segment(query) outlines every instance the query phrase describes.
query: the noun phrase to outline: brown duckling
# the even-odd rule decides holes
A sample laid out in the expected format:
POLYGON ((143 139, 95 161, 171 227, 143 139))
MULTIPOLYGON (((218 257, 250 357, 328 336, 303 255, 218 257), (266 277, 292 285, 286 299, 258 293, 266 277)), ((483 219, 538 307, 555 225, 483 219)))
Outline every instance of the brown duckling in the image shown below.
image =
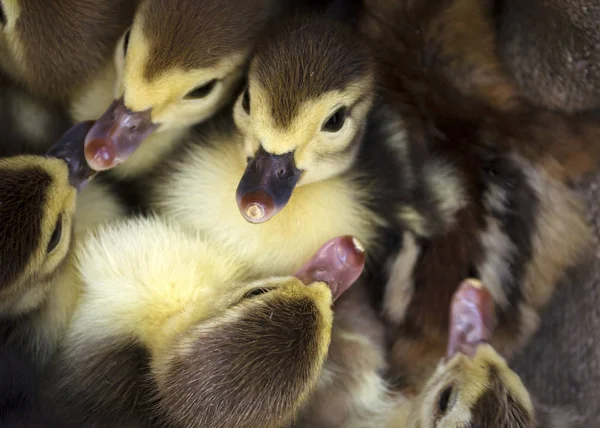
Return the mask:
MULTIPOLYGON (((436 1, 401 5, 381 0, 368 0, 363 27, 377 59, 382 102, 402 116, 405 146, 413 162, 418 164, 431 157, 442 160, 453 177, 462 183, 462 198, 453 218, 441 233, 430 234, 416 233, 404 242, 390 268, 391 276, 385 290, 382 308, 390 327, 391 369, 398 377, 398 387, 419 389, 446 348, 449 301, 461 279, 470 276, 480 278, 490 289, 496 303, 499 323, 492 344, 503 357, 509 358, 521 349, 537 329, 540 313, 567 269, 575 265, 586 248, 589 234, 582 199, 569 186, 571 180, 596 170, 600 156, 598 111, 570 114, 550 111, 534 106, 523 97, 496 55, 492 19, 484 2, 477 0, 436 1)), ((446 182, 438 182, 437 187, 449 193, 446 182)), ((432 230, 427 223, 423 230, 432 230)))

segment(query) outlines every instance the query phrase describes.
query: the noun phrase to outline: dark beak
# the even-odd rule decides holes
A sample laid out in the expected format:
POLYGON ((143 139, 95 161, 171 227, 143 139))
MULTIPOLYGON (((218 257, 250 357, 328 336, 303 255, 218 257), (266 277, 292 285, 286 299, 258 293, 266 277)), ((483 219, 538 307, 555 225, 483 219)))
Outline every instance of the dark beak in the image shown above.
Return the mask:
POLYGON ((301 175, 301 171, 295 167, 293 152, 280 155, 274 155, 267 152, 261 147, 254 158, 250 161, 238 186, 236 194, 238 207, 243 217, 250 223, 262 223, 267 221, 284 208, 288 202, 301 175))
POLYGON ((94 123, 93 121, 85 121, 75 125, 65 132, 60 138, 46 153, 47 156, 62 159, 68 164, 69 172, 69 183, 79 190, 80 190, 96 172, 89 167, 84 154, 84 141, 87 135, 94 123))
POLYGON ((133 112, 125 107, 123 99, 114 101, 108 109, 96 122, 85 139, 85 156, 90 167, 97 171, 112 169, 127 160, 137 149, 142 143, 158 126, 151 121, 151 109, 141 112, 133 112))
POLYGON ((345 292, 359 277, 362 273, 365 265, 365 255, 363 246, 358 239, 352 236, 341 236, 332 239, 327 242, 298 270, 294 276, 301 280, 306 285, 319 281, 327 283, 332 292, 334 301, 345 292))
POLYGON ((490 291, 477 280, 469 279, 462 282, 454 296, 451 305, 449 340, 447 352, 447 358, 451 358, 459 352, 472 358, 476 355, 478 347, 491 341, 495 324, 495 303, 490 291))

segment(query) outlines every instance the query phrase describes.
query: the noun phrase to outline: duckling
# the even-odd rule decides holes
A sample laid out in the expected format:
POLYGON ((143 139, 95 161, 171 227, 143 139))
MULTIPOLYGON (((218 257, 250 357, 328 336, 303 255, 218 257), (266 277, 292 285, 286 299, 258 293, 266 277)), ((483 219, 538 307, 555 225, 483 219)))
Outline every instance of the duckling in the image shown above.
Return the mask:
POLYGON ((116 168, 111 172, 119 178, 136 176, 149 171, 177 142, 186 129, 213 116, 230 102, 239 89, 247 62, 257 38, 269 21, 282 12, 290 1, 264 0, 238 0, 223 2, 207 0, 147 0, 140 5, 130 29, 124 33, 116 47, 113 69, 113 77, 104 82, 99 81, 97 87, 72 105, 71 110, 75 120, 98 120, 86 139, 86 158, 93 169, 100 171, 116 168), (98 102, 109 96, 112 102, 98 102), (115 168, 128 159, 127 163, 115 168))
MULTIPOLYGON (((400 5, 378 0, 368 0, 362 28, 377 59, 382 102, 401 115, 410 153, 417 162, 434 155, 459 171, 465 197, 452 223, 444 232, 425 238, 414 233, 398 251, 397 259, 390 263, 390 276, 381 305, 389 325, 390 361, 400 386, 412 385, 418 391, 445 350, 449 302, 462 278, 472 276, 479 278, 490 288, 497 306, 499 324, 491 345, 508 360, 524 346, 537 329, 540 314, 566 271, 578 263, 588 244, 589 233, 582 198, 569 187, 572 181, 598 169, 598 111, 570 113, 548 111, 530 104, 522 95, 497 56, 492 21, 483 1, 457 0, 400 5)), ((441 192, 447 185, 441 181, 437 187, 441 192)))
POLYGON ((578 110, 592 108, 600 106, 600 69, 597 62, 600 57, 600 34, 597 23, 600 18, 600 8, 596 2, 587 0, 534 0, 526 2, 507 0, 497 0, 493 2, 494 21, 497 33, 497 46, 500 57, 509 72, 513 75, 524 95, 533 102, 552 109, 578 110))
POLYGON ((510 367, 504 358, 489 344, 494 328, 494 303, 490 292, 478 281, 467 280, 462 283, 453 297, 447 355, 439 363, 434 373, 418 396, 397 409, 396 418, 390 427, 414 428, 453 428, 474 426, 484 428, 548 428, 552 427, 573 428, 580 426, 575 418, 565 419, 558 410, 553 413, 541 409, 534 401, 520 378, 510 367))
POLYGON ((47 2, 36 0, 1 0, 0 8, 0 68, 14 79, 25 86, 30 92, 42 98, 57 102, 67 102, 77 95, 102 74, 106 62, 111 58, 115 44, 131 22, 139 0, 110 0, 106 1, 90 0, 85 1, 69 0, 59 2, 47 2))
POLYGON ((20 154, 42 154, 69 128, 69 119, 64 109, 54 103, 46 102, 32 95, 6 76, 0 72, 0 157, 14 156, 20 154))
POLYGON ((172 222, 153 216, 136 217, 103 227, 88 237, 77 250, 77 265, 85 288, 51 374, 42 387, 48 412, 69 425, 132 426, 281 427, 292 421, 314 386, 323 366, 329 345, 332 321, 332 301, 345 292, 362 272, 365 254, 353 236, 337 237, 325 243, 293 276, 252 278, 247 267, 226 247, 208 237, 193 233, 172 222))
POLYGON ((83 140, 91 126, 89 122, 72 127, 45 155, 24 155, 0 158, 0 260, 3 267, 0 272, 0 345, 8 350, 14 349, 21 353, 39 369, 43 368, 53 354, 58 341, 66 326, 78 292, 70 257, 73 239, 96 225, 119 216, 122 210, 116 200, 111 199, 109 191, 100 186, 91 185, 81 188, 92 175, 83 155, 83 140), (76 197, 80 188, 81 198, 76 197))
MULTIPOLYGON (((248 77, 249 86, 236 101, 233 116, 225 114, 192 130, 184 142, 184 148, 167 161, 148 182, 151 208, 187 226, 210 233, 216 239, 231 246, 244 261, 270 275, 281 275, 294 270, 327 239, 346 234, 354 235, 367 247, 367 254, 373 254, 379 227, 385 226, 381 206, 388 202, 383 200, 404 172, 395 167, 395 159, 389 148, 361 144, 362 135, 366 132, 366 117, 373 100, 372 66, 365 45, 341 22, 319 14, 309 16, 292 14, 272 25, 259 45, 250 65, 248 77), (280 124, 274 121, 284 116, 294 124, 280 124), (294 153, 291 147, 299 142, 305 145, 294 153), (386 195, 370 192, 375 188, 382 190, 386 195), (342 102, 352 107, 352 116, 349 108, 341 108, 342 102), (385 162, 385 173, 379 162, 385 162)), ((385 129, 378 135, 382 140, 390 136, 385 129)))

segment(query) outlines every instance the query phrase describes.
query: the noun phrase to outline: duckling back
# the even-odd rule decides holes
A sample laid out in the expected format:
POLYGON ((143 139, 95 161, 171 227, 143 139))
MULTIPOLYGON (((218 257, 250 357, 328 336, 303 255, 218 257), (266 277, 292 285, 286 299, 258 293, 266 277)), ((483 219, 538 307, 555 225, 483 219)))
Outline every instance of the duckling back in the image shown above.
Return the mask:
POLYGON ((0 66, 3 70, 37 96, 51 100, 64 102, 98 73, 112 55, 116 42, 131 22, 138 3, 137 0, 82 1, 72 0, 60 2, 49 2, 37 0, 3 0, 0 4, 0 14, 3 18, 0 22, 0 51, 2 55, 0 66))

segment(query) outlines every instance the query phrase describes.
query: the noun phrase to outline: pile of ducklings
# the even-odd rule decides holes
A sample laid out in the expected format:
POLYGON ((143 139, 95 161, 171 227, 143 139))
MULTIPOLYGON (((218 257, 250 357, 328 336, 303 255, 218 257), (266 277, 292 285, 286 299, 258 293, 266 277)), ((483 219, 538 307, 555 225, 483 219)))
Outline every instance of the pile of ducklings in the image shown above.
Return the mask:
POLYGON ((576 264, 586 249, 589 232, 581 197, 570 188, 570 181, 596 169, 600 154, 600 123, 593 113, 569 114, 538 108, 525 100, 497 57, 489 12, 483 0, 386 1, 210 0, 0 0, 0 407, 0 417, 7 426, 82 427, 211 427, 491 428, 568 427, 575 423, 541 410, 508 364, 536 332, 542 311, 567 269, 576 264))

